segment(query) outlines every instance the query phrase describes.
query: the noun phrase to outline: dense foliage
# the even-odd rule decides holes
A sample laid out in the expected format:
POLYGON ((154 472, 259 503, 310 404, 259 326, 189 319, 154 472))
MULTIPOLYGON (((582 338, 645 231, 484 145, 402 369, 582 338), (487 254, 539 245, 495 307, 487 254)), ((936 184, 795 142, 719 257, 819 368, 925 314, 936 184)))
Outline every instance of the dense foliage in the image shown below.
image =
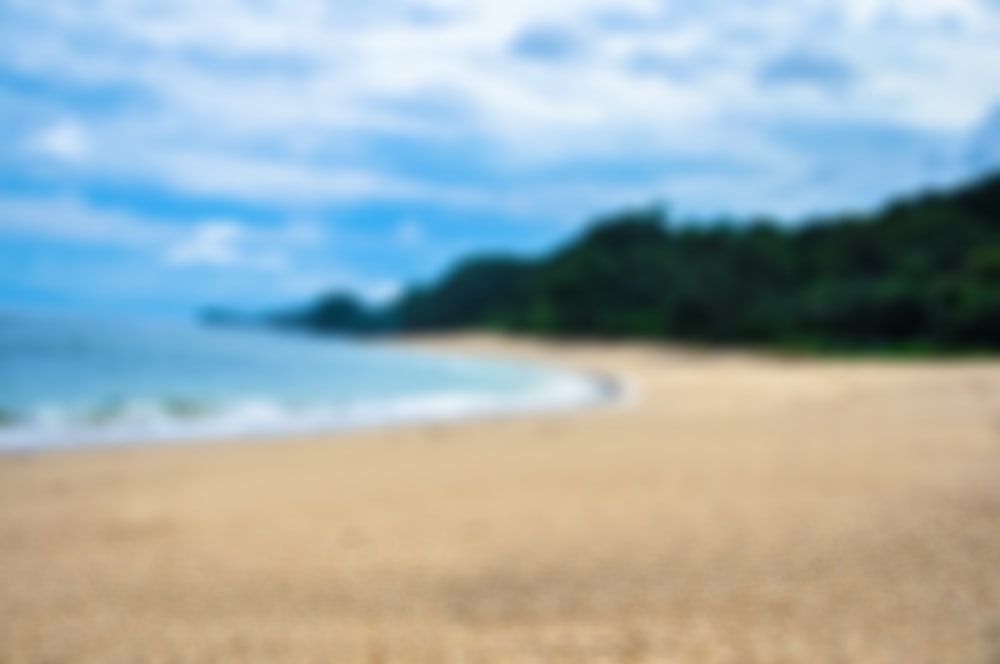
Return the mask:
POLYGON ((386 312, 376 310, 366 305, 349 295, 341 293, 333 293, 324 296, 303 310, 282 313, 270 317, 270 322, 281 326, 321 332, 348 332, 354 334, 368 334, 386 331, 388 326, 386 312))
POLYGON ((577 337, 673 339, 689 342, 847 348, 1000 349, 1000 175, 951 194, 930 194, 894 204, 873 215, 829 218, 796 225, 768 223, 674 223, 656 209, 625 212, 600 221, 581 237, 547 257, 532 261, 500 256, 467 259, 434 284, 413 289, 379 315, 366 311, 359 315, 338 298, 320 303, 299 320, 319 329, 427 331, 482 327, 520 332, 577 337))

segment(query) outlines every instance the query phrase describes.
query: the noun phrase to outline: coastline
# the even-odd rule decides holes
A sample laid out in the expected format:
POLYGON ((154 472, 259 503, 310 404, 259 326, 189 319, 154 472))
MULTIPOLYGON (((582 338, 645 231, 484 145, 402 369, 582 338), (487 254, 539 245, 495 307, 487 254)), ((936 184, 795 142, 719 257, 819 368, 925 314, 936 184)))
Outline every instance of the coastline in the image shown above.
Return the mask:
POLYGON ((502 662, 543 661, 986 661, 1000 653, 1000 502, 999 363, 851 362, 681 350, 633 344, 560 344, 470 335, 402 340, 403 347, 517 360, 616 380, 642 397, 559 416, 502 417, 290 438, 272 444, 143 446, 0 457, 0 655, 2 661, 131 661, 158 657, 185 661, 502 662))
POLYGON ((163 411, 165 404, 139 403, 145 410, 155 410, 157 418, 136 425, 88 429, 77 427, 58 432, 35 427, 0 429, 0 454, 22 455, 43 454, 63 450, 94 450, 165 445, 240 444, 250 441, 265 443, 291 438, 324 436, 345 437, 363 432, 453 424, 479 420, 496 420, 512 417, 537 417, 612 406, 626 399, 627 389, 612 375, 595 372, 582 372, 571 366, 552 366, 538 360, 528 362, 502 354, 457 353, 409 338, 375 342, 360 340, 350 342, 360 349, 399 351, 412 358, 429 359, 450 367, 459 365, 476 370, 494 368, 534 375, 537 385, 527 392, 502 395, 477 393, 474 385, 466 395, 451 388, 400 398, 359 402, 345 410, 334 405, 306 410, 286 409, 266 398, 236 399, 225 408, 207 409, 196 418, 183 413, 175 415, 163 411), (270 417, 261 419, 261 411, 270 417))

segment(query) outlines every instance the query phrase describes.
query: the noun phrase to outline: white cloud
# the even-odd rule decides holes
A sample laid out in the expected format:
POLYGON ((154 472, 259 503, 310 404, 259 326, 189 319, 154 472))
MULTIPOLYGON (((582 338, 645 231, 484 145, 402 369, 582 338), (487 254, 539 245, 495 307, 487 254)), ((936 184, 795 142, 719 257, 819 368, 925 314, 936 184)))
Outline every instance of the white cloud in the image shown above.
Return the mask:
POLYGON ((190 235, 169 249, 166 254, 166 261, 170 264, 181 266, 231 267, 256 262, 251 257, 245 254, 242 245, 245 240, 245 233, 242 228, 234 223, 225 221, 218 221, 204 224, 195 229, 190 235))
POLYGON ((163 260, 168 265, 180 268, 215 268, 242 271, 260 271, 291 276, 296 273, 298 258, 324 248, 327 241, 325 230, 317 223, 301 220, 295 220, 275 225, 260 227, 230 219, 213 219, 201 222, 168 245, 163 254, 163 260))
POLYGON ((233 218, 206 219, 193 224, 175 219, 151 219, 96 205, 78 197, 0 196, 0 243, 23 249, 13 253, 14 265, 4 265, 1 277, 38 292, 69 293, 92 302, 146 303, 182 307, 220 305, 254 308, 283 307, 330 290, 346 290, 377 303, 395 296, 402 287, 398 280, 369 272, 351 262, 350 247, 340 247, 340 237, 330 235, 326 226, 317 219, 293 217, 264 224, 233 218))
MULTIPOLYGON (((798 152, 769 138, 767 128, 786 120, 887 125, 960 137, 1000 98, 1000 71, 986 65, 1000 61, 1000 13, 975 0, 777 0, 754 4, 713 1, 682 5, 643 0, 499 0, 475 3, 445 0, 420 3, 418 21, 416 3, 396 0, 368 5, 310 0, 280 3, 182 0, 166 3, 96 0, 57 4, 13 2, 7 27, 0 27, 8 67, 19 74, 57 81, 69 90, 125 90, 132 102, 93 108, 81 122, 58 121, 42 126, 35 146, 46 154, 69 161, 85 159, 95 179, 139 180, 179 192, 279 204, 329 205, 364 200, 420 200, 452 205, 494 206, 490 182, 457 190, 431 175, 403 165, 376 140, 403 136, 422 141, 427 150, 446 142, 481 146, 476 156, 491 169, 555 168, 589 159, 613 164, 654 157, 738 158, 757 163, 761 172, 825 158, 817 146, 801 146, 798 152), (850 73, 850 86, 772 85, 759 72, 790 51, 850 73), (572 57, 523 57, 514 45, 542 29, 572 36, 572 57)), ((527 197, 552 198, 541 185, 527 197)))
POLYGON ((77 122, 69 120, 62 120, 42 129, 30 144, 32 148, 43 155, 67 162, 80 162, 87 158, 91 150, 90 141, 87 134, 81 125, 77 122))
POLYGON ((78 198, 66 196, 62 197, 38 197, 22 195, 18 196, 0 196, 0 234, 10 237, 35 238, 58 241, 130 248, 145 248, 158 247, 174 238, 178 231, 171 225, 146 219, 130 213, 116 210, 97 208, 78 198))
POLYGON ((226 268, 235 271, 294 272, 296 259, 301 255, 320 254, 328 248, 328 237, 324 226, 316 221, 294 218, 266 225, 257 225, 230 219, 211 219, 192 224, 176 220, 146 218, 119 210, 99 207, 78 197, 0 196, 0 239, 39 241, 56 244, 125 250, 135 255, 157 258, 165 265, 175 268, 226 268))
POLYGON ((44 254, 49 289, 127 290, 136 299, 169 292, 178 301, 282 303, 329 289, 346 289, 378 301, 398 293, 400 281, 367 271, 363 261, 387 248, 410 263, 382 267, 388 275, 412 275, 449 257, 449 231, 434 217, 434 206, 449 208, 441 218, 498 219, 545 221, 562 232, 608 209, 662 200, 682 211, 799 214, 809 211, 876 204, 889 194, 930 183, 947 183, 998 162, 996 121, 981 121, 1000 101, 1000 7, 994 0, 799 0, 667 2, 656 0, 379 0, 373 3, 319 0, 67 0, 61 3, 6 0, 0 27, 4 80, 0 82, 0 137, 2 166, 30 191, 80 192, 76 195, 0 194, 0 241, 29 245, 24 264, 44 254), (351 207, 362 202, 401 218, 396 226, 361 229, 351 207), (223 210, 257 209, 268 216, 212 218, 197 211, 202 200, 223 210), (85 271, 58 260, 66 248, 88 266, 85 271), (118 208, 95 205, 97 190, 118 198, 118 208))

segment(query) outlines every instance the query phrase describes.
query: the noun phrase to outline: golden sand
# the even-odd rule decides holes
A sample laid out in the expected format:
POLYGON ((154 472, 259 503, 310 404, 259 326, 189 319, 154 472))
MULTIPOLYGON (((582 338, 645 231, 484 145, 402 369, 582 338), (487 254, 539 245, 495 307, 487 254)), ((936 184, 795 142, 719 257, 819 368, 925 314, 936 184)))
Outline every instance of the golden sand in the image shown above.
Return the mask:
POLYGON ((1000 662, 1000 362, 914 363, 838 362, 690 353, 640 346, 558 346, 476 337, 420 341, 423 346, 537 360, 617 375, 638 393, 628 404, 586 412, 237 445, 213 444, 0 457, 0 662, 808 662, 1000 662))

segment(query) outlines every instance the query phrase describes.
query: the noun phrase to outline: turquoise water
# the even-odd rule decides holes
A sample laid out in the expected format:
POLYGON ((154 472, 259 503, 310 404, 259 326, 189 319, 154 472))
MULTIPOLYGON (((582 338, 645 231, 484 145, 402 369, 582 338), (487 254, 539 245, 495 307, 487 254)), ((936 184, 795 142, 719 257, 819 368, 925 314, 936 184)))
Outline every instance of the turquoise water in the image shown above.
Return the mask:
POLYGON ((193 324, 154 324, 65 315, 0 311, 0 450, 106 444, 143 444, 158 441, 351 429, 401 422, 424 422, 517 411, 581 406, 602 399, 603 388, 592 379, 527 365, 415 352, 260 330, 210 328, 193 324))

